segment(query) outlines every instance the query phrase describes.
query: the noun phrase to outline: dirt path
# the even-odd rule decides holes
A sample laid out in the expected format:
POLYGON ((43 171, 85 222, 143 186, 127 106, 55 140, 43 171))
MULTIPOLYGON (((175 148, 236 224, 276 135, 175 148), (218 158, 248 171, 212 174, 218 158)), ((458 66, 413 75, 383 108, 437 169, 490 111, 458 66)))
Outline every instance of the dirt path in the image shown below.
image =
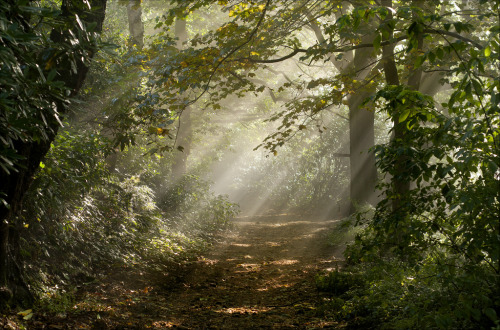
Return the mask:
POLYGON ((223 243, 217 244, 203 257, 190 267, 180 283, 167 289, 168 283, 153 284, 139 272, 130 273, 122 282, 111 278, 107 282, 99 285, 84 299, 88 306, 77 306, 78 310, 87 309, 80 316, 62 315, 59 321, 52 320, 51 324, 42 326, 43 322, 33 323, 34 328, 72 328, 132 329, 155 328, 207 329, 306 328, 335 328, 336 324, 322 320, 316 311, 319 298, 314 283, 314 276, 320 269, 333 268, 340 261, 341 253, 327 244, 326 234, 335 224, 336 220, 320 221, 287 215, 276 216, 242 217, 236 220, 237 230, 223 243))

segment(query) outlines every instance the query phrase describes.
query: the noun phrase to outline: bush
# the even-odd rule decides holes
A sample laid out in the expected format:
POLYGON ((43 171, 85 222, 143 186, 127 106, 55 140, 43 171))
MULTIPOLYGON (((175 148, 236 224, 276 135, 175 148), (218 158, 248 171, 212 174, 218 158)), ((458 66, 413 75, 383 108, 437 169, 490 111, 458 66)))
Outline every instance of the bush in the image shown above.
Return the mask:
MULTIPOLYGON (((398 124, 404 132, 403 137, 375 148, 378 167, 392 178, 413 183, 407 192, 401 192, 394 183, 381 183, 379 187, 384 191, 384 198, 377 206, 373 217, 365 217, 366 229, 357 236, 355 242, 347 251, 348 271, 363 277, 367 284, 365 288, 351 289, 340 314, 352 320, 350 324, 356 327, 374 326, 391 329, 397 328, 484 329, 498 327, 500 320, 500 285, 499 276, 500 248, 499 235, 500 203, 498 149, 498 134, 494 133, 500 123, 497 107, 489 104, 483 107, 471 101, 475 98, 485 98, 486 94, 498 89, 499 80, 495 79, 484 83, 485 91, 477 90, 475 95, 467 95, 458 89, 450 96, 450 102, 442 105, 449 111, 446 115, 437 111, 431 98, 401 86, 389 86, 378 93, 377 98, 384 98, 386 110, 394 117, 394 104, 411 105, 412 116, 398 124)), ((470 83, 468 72, 464 72, 462 84, 470 83)), ((340 283, 341 278, 336 275, 331 278, 340 283)), ((473 70, 464 65, 460 70, 473 70)))
POLYGON ((155 270, 164 270, 175 264, 192 259, 209 246, 222 231, 230 227, 230 221, 237 213, 237 207, 222 196, 214 196, 209 190, 209 184, 189 175, 184 178, 162 198, 158 197, 158 186, 151 187, 134 173, 109 173, 105 160, 109 146, 107 140, 95 134, 74 132, 69 130, 59 135, 41 169, 28 195, 24 217, 25 222, 21 250, 26 260, 32 287, 37 295, 45 301, 60 301, 62 305, 71 300, 71 288, 79 283, 91 281, 111 267, 121 266, 140 267, 155 270))

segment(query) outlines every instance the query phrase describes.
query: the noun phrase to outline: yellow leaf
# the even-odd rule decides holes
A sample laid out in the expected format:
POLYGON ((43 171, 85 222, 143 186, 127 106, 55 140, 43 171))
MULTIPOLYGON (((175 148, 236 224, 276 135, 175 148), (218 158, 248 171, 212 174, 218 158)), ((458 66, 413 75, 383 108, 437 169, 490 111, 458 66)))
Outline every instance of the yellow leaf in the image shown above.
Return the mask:
POLYGON ((29 310, 22 311, 17 313, 17 315, 22 316, 23 316, 23 317, 28 315, 32 313, 32 309, 27 309, 29 310))
POLYGON ((257 56, 260 54, 256 52, 254 52, 253 51, 249 54, 253 56, 257 56))
POLYGON ((491 54, 491 49, 488 45, 484 50, 484 53, 486 57, 489 57, 491 54))
POLYGON ((48 70, 52 68, 55 62, 54 60, 56 56, 54 54, 47 62, 45 66, 45 70, 48 70))

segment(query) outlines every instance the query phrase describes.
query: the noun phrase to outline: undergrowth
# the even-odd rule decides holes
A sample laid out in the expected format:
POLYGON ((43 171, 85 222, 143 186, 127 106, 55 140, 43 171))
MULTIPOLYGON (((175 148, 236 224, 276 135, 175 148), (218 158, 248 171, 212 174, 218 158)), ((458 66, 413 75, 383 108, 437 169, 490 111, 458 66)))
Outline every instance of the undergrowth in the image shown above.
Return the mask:
POLYGON ((151 183, 167 177, 162 171, 161 164, 153 160, 157 170, 149 168, 150 173, 156 173, 156 177, 132 172, 133 165, 125 152, 121 157, 125 160, 124 165, 130 168, 126 171, 110 171, 106 160, 107 140, 96 134, 67 131, 58 136, 29 193, 24 213, 25 227, 23 231, 20 250, 24 260, 31 289, 38 299, 38 309, 51 313, 62 313, 74 304, 74 295, 78 286, 97 280, 112 269, 137 268, 152 272, 167 272, 181 263, 194 259, 211 245, 223 231, 231 228, 231 220, 238 212, 237 205, 231 203, 223 196, 216 196, 210 192, 208 183, 192 175, 186 175, 174 184, 158 186, 151 183))

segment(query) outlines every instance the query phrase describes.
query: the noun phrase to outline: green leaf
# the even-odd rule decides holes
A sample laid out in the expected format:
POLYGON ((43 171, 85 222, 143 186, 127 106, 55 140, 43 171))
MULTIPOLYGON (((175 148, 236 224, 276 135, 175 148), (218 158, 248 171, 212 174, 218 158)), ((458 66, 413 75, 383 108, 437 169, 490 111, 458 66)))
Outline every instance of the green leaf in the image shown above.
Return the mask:
POLYGON ((472 85, 470 81, 466 84, 466 85, 464 89, 464 91, 467 97, 468 98, 472 96, 472 85))
POLYGON ((453 23, 453 24, 457 33, 459 33, 463 30, 464 26, 463 23, 459 22, 457 22, 453 23))
POLYGON ((427 56, 427 54, 425 54, 417 58, 417 60, 415 62, 415 68, 419 68, 425 61, 427 56))
POLYGON ((379 48, 380 50, 381 44, 382 36, 381 34, 377 34, 373 42, 373 46, 375 50, 375 52, 378 52, 379 48))
POLYGON ((493 173, 494 173, 498 170, 498 166, 495 162, 490 160, 488 163, 489 166, 488 166, 493 173))
POLYGON ((428 58, 431 63, 435 61, 436 56, 433 52, 429 52, 428 57, 428 58))
POLYGON ((483 95, 483 90, 482 86, 478 80, 474 79, 471 80, 471 81, 473 85, 476 95, 481 96, 483 95))
POLYGON ((440 60, 443 59, 444 53, 442 48, 437 48, 436 50, 436 54, 437 56, 440 60))
POLYGON ((408 117, 410 114, 410 110, 409 108, 405 108, 402 113, 401 113, 399 117, 399 121, 400 123, 405 121, 408 117))
POLYGON ((490 46, 487 46, 484 50, 484 54, 487 58, 488 57, 491 55, 491 50, 490 46))

